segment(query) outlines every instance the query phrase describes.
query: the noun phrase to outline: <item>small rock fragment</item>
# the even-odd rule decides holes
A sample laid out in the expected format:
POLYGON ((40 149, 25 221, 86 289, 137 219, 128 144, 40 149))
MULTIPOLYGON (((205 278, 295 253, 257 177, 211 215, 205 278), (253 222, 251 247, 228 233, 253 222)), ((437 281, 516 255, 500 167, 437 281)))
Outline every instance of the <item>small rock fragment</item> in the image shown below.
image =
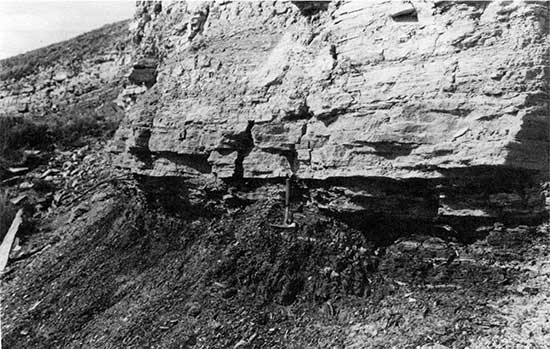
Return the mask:
POLYGON ((190 316, 195 317, 199 315, 201 311, 201 309, 199 305, 197 304, 192 304, 189 308, 188 313, 190 316))
POLYGON ((34 187, 34 184, 31 182, 26 181, 24 182, 19 185, 19 188, 23 190, 30 189, 34 187))
POLYGON ((10 201, 13 205, 17 205, 21 203, 26 199, 28 198, 26 194, 24 194, 17 196, 17 197, 10 200, 10 201))

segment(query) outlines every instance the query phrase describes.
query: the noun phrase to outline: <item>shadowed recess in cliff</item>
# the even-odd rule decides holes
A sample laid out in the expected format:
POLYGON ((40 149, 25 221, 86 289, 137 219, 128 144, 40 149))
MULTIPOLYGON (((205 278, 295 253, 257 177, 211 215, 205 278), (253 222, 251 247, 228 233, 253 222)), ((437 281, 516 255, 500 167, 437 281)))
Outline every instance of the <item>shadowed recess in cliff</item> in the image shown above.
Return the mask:
MULTIPOLYGON (((366 146, 373 149, 374 153, 387 159, 394 159, 401 156, 406 156, 410 154, 415 149, 420 145, 416 143, 396 142, 385 141, 381 142, 375 142, 355 140, 353 143, 357 145, 366 146)), ((356 151, 361 151, 361 149, 357 149, 356 151)), ((354 148, 352 145, 350 148, 354 148)), ((367 150, 369 152, 371 151, 367 150)))
POLYGON ((544 208, 544 198, 541 194, 540 187, 541 173, 536 170, 530 170, 499 166, 481 166, 459 169, 450 169, 443 171, 445 177, 436 181, 439 194, 439 206, 438 221, 451 223, 463 232, 481 224, 488 224, 497 221, 504 222, 508 224, 538 224, 548 218, 548 213, 544 208))
POLYGON ((243 162, 245 157, 250 153, 254 146, 254 143, 252 135, 252 128, 254 125, 254 121, 248 121, 248 123, 243 137, 240 138, 240 145, 238 149, 238 153, 237 157, 235 161, 235 167, 232 179, 242 179, 244 175, 244 171, 243 162))
POLYGON ((137 85, 144 85, 149 88, 153 86, 156 82, 157 76, 157 68, 158 62, 156 58, 143 58, 133 65, 133 69, 128 78, 129 81, 137 85))
POLYGON ((307 16, 311 16, 316 14, 322 11, 326 11, 330 2, 330 0, 328 1, 292 1, 292 3, 298 7, 302 15, 307 16))
POLYGON ((162 162, 166 161, 169 167, 175 167, 174 172, 179 174, 183 177, 190 176, 194 177, 203 174, 210 174, 212 170, 212 167, 208 161, 208 154, 178 154, 171 152, 155 152, 151 153, 154 160, 155 166, 162 166, 162 162))

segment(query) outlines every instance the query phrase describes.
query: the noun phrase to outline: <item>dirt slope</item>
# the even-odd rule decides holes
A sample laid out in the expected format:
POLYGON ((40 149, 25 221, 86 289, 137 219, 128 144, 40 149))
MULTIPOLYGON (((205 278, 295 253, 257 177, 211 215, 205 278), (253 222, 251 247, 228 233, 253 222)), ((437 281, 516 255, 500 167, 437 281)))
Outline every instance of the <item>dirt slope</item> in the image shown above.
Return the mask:
POLYGON ((363 234, 309 207, 298 208, 301 227, 296 233, 282 233, 271 228, 268 223, 280 221, 281 209, 277 186, 273 187, 273 200, 230 208, 212 199, 209 207, 180 206, 167 208, 143 192, 137 182, 119 181, 102 187, 45 219, 39 231, 27 237, 25 244, 48 243, 52 246, 32 256, 12 263, 2 280, 3 342, 6 348, 145 348, 246 348, 334 348, 413 348, 427 344, 438 343, 452 347, 544 347, 550 325, 542 321, 548 314, 546 305, 549 293, 547 260, 549 231, 547 227, 485 227, 485 239, 467 244, 454 239, 411 235, 394 241, 373 243, 370 234, 363 234))

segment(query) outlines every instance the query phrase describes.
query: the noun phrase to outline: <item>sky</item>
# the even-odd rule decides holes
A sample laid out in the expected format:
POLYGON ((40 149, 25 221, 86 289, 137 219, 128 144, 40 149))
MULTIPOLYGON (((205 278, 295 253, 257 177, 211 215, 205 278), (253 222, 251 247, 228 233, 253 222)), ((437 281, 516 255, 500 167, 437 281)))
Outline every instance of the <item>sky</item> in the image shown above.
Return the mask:
POLYGON ((100 27, 106 24, 133 17, 135 1, 119 0, 74 0, 70 1, 64 0, 59 1, 49 0, 0 0, 0 59, 6 58, 57 42, 69 39, 83 33, 100 27))

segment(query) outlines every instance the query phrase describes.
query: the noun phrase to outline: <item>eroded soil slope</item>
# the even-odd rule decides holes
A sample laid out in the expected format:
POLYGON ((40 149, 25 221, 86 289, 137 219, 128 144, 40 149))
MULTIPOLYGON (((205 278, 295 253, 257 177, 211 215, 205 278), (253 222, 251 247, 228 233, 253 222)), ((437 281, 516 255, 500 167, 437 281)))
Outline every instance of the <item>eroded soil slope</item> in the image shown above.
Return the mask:
POLYGON ((548 227, 505 227, 498 224, 478 230, 479 241, 463 243, 450 236, 423 236, 413 232, 396 240, 375 239, 376 231, 359 232, 307 205, 295 209, 300 228, 294 232, 280 232, 268 224, 281 221, 281 186, 272 185, 273 199, 254 202, 248 205, 227 205, 213 195, 206 206, 178 205, 168 206, 161 196, 150 197, 133 179, 110 182, 57 209, 56 214, 44 217, 43 228, 25 238, 24 245, 41 244, 50 246, 29 257, 11 262, 2 280, 3 342, 6 348, 88 347, 93 348, 215 348, 392 347, 409 348, 436 343, 452 347, 510 347, 547 344, 550 325, 543 321, 549 314, 548 227))

